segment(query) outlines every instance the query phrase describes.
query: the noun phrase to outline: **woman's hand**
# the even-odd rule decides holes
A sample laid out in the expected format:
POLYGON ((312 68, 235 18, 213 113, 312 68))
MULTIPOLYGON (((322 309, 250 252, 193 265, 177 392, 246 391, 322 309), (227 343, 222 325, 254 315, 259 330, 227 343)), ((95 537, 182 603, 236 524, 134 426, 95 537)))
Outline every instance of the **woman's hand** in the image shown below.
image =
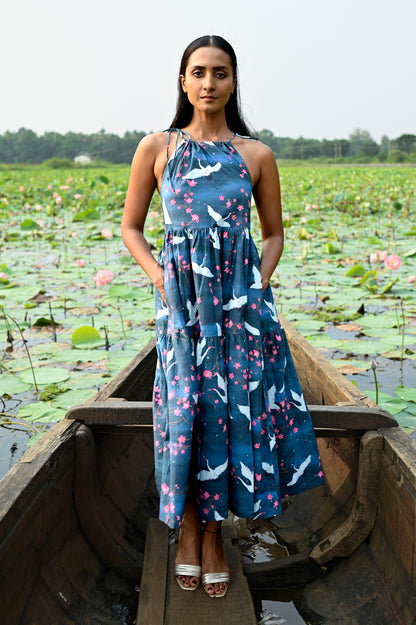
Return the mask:
POLYGON ((264 275, 264 271, 263 273, 262 268, 260 265, 261 280, 262 286, 262 293, 266 289, 269 283, 270 278, 268 275, 264 275))
POLYGON ((164 269, 160 264, 156 262, 155 266, 151 273, 149 277, 152 281, 154 285, 159 291, 165 303, 166 303, 166 300, 164 288, 164 269))

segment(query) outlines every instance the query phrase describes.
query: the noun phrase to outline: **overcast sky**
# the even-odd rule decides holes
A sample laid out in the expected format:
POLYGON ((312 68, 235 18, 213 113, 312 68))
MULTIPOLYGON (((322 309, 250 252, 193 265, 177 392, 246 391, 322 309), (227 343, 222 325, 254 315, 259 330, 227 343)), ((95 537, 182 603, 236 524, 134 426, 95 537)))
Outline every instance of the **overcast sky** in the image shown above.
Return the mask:
POLYGON ((231 42, 237 52, 243 110, 248 120, 257 130, 268 128, 278 136, 328 138, 346 137, 356 128, 367 129, 378 142, 384 133, 392 139, 405 132, 416 133, 416 0, 70 0, 2 0, 0 11, 0 133, 26 126, 40 134, 47 131, 92 133, 101 129, 123 135, 126 130, 163 130, 169 125, 175 108, 177 76, 182 52, 189 42, 202 34, 220 34, 231 42))

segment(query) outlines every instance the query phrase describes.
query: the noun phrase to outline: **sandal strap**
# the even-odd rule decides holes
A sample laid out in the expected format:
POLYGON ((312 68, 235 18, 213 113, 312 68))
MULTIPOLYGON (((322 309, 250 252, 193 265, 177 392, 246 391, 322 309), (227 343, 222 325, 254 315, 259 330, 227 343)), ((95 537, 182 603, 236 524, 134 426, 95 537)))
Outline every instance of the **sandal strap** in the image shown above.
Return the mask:
POLYGON ((206 533, 217 534, 221 532, 221 528, 220 526, 217 530, 213 531, 214 530, 204 529, 204 533, 206 533))
POLYGON ((224 582, 229 583, 230 581, 230 574, 227 572, 220 572, 218 573, 207 573, 203 575, 202 576, 202 584, 204 585, 224 582))
POLYGON ((201 573, 202 571, 201 566, 193 565, 179 564, 175 564, 174 567, 175 576, 182 575, 193 577, 201 577, 201 573))

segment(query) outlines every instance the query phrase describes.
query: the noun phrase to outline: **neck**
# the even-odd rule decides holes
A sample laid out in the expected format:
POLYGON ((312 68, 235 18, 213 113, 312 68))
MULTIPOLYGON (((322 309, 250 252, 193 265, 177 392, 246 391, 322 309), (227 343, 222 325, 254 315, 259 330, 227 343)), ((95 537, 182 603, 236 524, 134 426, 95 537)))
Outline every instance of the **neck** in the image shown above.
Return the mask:
POLYGON ((183 128, 183 130, 189 133, 193 140, 200 141, 221 141, 230 139, 232 132, 227 125, 224 111, 221 111, 221 115, 209 115, 199 111, 195 111, 191 121, 187 127, 183 128))

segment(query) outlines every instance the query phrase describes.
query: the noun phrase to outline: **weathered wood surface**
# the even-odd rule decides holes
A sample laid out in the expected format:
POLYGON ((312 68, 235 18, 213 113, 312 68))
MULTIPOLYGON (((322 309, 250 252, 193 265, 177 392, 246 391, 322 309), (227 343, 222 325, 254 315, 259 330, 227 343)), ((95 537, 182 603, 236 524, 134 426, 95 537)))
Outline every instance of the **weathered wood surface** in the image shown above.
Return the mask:
POLYGON ((143 553, 139 552, 130 545, 123 535, 128 521, 108 496, 103 495, 100 481, 97 472, 94 437, 91 431, 83 424, 76 433, 76 466, 74 486, 74 497, 79 519, 85 533, 94 549, 99 555, 102 562, 128 579, 136 579, 140 577, 143 564, 143 553))
POLYGON ((345 557, 351 555, 363 542, 373 528, 377 512, 378 498, 377 488, 379 463, 383 444, 383 436, 375 431, 365 433, 360 444, 359 471, 354 506, 346 521, 327 537, 318 544, 311 552, 310 557, 320 564, 326 563, 336 557, 345 557))
POLYGON ((54 433, 48 432, 37 445, 26 452, 22 460, 13 467, 0 483, 0 583, 1 621, 11 625, 21 624, 26 605, 32 594, 34 585, 39 576, 39 568, 44 566, 55 550, 60 548, 64 541, 64 535, 52 533, 57 524, 63 531, 72 526, 73 520, 67 512, 72 503, 72 488, 74 456, 73 435, 80 425, 73 422, 62 422, 57 425, 54 433))
POLYGON ((231 539, 226 537, 226 529, 224 533, 224 548, 231 572, 231 582, 226 596, 220 600, 210 598, 201 587, 194 591, 182 591, 174 578, 174 562, 177 544, 169 545, 168 558, 162 557, 162 562, 155 562, 161 555, 160 544, 167 545, 168 530, 164 524, 153 519, 149 523, 149 549, 147 543, 137 617, 137 625, 212 625, 216 623, 227 625, 256 625, 257 621, 252 600, 247 581, 243 573, 242 558, 239 548, 232 545, 231 539))
MULTIPOLYGON (((329 406, 313 405, 308 406, 310 412, 314 428, 325 432, 327 436, 333 435, 333 429, 342 436, 342 430, 349 430, 360 435, 365 431, 385 427, 397 427, 397 421, 387 412, 377 407, 360 406, 355 404, 348 405, 333 405, 329 406)), ((98 401, 82 404, 69 410, 66 415, 66 419, 76 419, 87 425, 132 425, 151 426, 153 417, 152 413, 153 405, 151 401, 126 401, 122 399, 112 398, 105 401, 98 401)))
POLYGON ((168 531, 167 526, 157 519, 149 520, 146 536, 146 542, 144 556, 144 563, 140 586, 139 601, 136 621, 137 625, 163 625, 164 621, 166 594, 167 573, 168 567, 168 553, 169 549, 168 540, 168 531))
POLYGON ((304 591, 303 599, 313 611, 323 617, 322 621, 327 625, 412 625, 414 621, 401 620, 402 614, 392 602, 382 577, 367 545, 363 545, 349 558, 341 561, 324 577, 309 584, 304 591))

